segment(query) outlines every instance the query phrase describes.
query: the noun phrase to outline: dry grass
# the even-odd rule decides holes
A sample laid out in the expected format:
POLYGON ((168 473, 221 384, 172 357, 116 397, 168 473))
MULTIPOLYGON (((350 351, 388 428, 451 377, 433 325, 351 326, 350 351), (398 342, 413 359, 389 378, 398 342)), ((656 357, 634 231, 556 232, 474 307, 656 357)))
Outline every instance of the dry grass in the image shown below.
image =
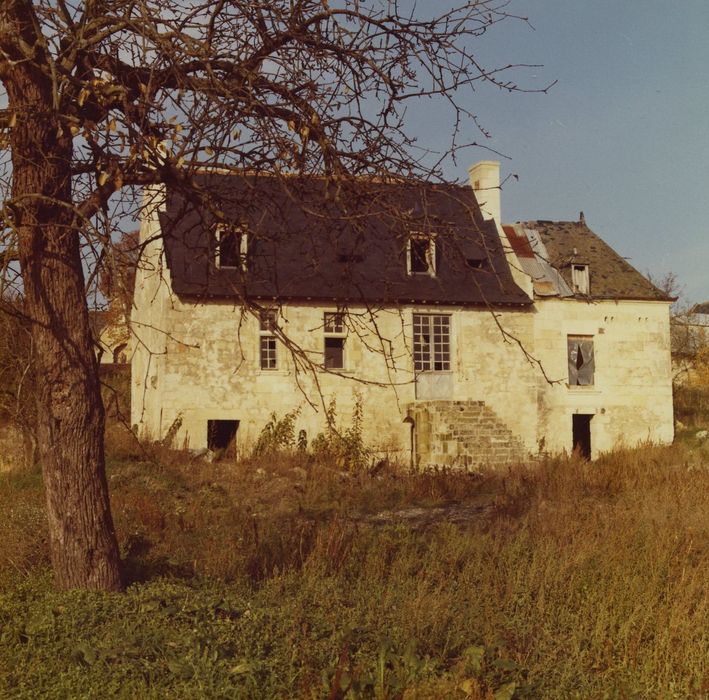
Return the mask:
MULTIPOLYGON (((210 464, 159 448, 137 451, 127 443, 108 469, 114 514, 130 577, 137 581, 172 575, 178 579, 222 581, 228 591, 243 591, 270 622, 254 634, 283 641, 264 641, 269 659, 277 676, 261 678, 255 688, 276 688, 257 697, 324 697, 341 675, 371 690, 377 664, 384 664, 387 691, 379 697, 492 697, 494 691, 514 682, 516 697, 709 697, 709 594, 709 456, 703 447, 647 447, 610 454, 592 463, 563 458, 477 477, 447 472, 408 475, 390 466, 377 475, 342 472, 298 455, 251 462, 210 464), (419 531, 395 522, 374 528, 362 516, 384 510, 465 502, 489 503, 483 515, 464 526, 440 523, 419 531)), ((0 477, 0 511, 12 514, 0 522, 0 569, 29 576, 47 561, 40 528, 41 490, 36 476, 0 477)))

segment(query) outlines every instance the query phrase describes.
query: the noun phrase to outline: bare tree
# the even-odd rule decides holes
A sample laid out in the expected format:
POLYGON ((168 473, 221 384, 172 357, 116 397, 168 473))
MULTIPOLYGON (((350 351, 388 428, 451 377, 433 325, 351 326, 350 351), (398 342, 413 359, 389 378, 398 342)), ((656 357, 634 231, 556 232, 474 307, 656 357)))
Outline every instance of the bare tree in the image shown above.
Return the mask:
POLYGON ((472 51, 473 41, 508 16, 505 0, 480 0, 441 12, 437 17, 418 17, 414 4, 387 0, 218 0, 214 2, 168 0, 4 0, 0 9, 0 80, 2 84, 4 142, 12 159, 5 166, 0 248, 17 250, 36 363, 39 449, 46 491, 52 559, 58 587, 119 589, 123 586, 104 470, 104 414, 88 316, 83 260, 100 258, 115 232, 116 211, 124 214, 137 202, 136 188, 160 182, 184 189, 192 198, 210 198, 193 182, 192 173, 211 165, 236 171, 313 174, 342 180, 363 175, 428 179, 439 175, 440 157, 420 149, 405 127, 405 106, 418 98, 438 97, 450 106, 452 122, 448 155, 465 144, 460 137, 478 124, 475 115, 462 106, 477 82, 487 82, 510 91, 518 88, 506 78, 508 67, 483 68, 472 51))

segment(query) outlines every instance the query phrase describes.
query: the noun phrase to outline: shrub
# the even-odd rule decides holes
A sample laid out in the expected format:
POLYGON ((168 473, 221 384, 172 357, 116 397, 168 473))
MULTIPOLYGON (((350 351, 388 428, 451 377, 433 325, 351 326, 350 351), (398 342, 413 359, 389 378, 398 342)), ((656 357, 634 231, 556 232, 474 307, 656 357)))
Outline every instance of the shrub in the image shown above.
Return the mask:
POLYGON ((361 469, 368 466, 373 452, 365 444, 363 438, 363 411, 361 395, 357 395, 353 409, 349 426, 343 430, 341 426, 337 427, 337 416, 336 399, 333 397, 327 409, 326 414, 327 427, 325 433, 319 433, 312 443, 312 449, 314 456, 318 459, 331 462, 339 468, 354 470, 361 469))
MULTIPOLYGON (((295 433, 295 424, 300 411, 299 407, 285 414, 282 418, 278 418, 275 412, 271 413, 271 418, 261 431, 255 445, 252 453, 254 457, 268 455, 272 455, 278 452, 292 450, 296 442, 295 433)), ((301 448, 301 440, 299 435, 298 447, 301 448)))

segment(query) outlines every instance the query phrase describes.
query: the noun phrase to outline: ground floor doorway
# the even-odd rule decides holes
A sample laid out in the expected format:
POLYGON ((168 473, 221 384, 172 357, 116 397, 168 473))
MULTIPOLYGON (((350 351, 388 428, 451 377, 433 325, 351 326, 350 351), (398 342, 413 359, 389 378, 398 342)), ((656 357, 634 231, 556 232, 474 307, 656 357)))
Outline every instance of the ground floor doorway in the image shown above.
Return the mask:
POLYGON ((219 453, 220 456, 232 458, 236 458, 236 440, 239 423, 239 420, 208 420, 208 438, 207 443, 208 449, 219 453))
POLYGON ((574 414, 572 417, 572 431, 573 451, 577 452, 585 459, 591 460, 591 421, 594 414, 574 414))

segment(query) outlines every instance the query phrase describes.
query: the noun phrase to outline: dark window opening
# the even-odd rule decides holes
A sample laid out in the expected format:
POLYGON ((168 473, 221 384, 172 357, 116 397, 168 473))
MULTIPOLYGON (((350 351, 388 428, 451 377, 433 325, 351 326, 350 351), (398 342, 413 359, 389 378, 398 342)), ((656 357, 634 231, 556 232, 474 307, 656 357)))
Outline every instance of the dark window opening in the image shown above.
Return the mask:
POLYGON ((483 269, 488 269, 488 263, 487 259, 467 258, 466 262, 469 268, 482 270, 483 269))
POLYGON ((415 235, 410 238, 408 242, 408 270, 409 274, 424 274, 435 275, 436 271, 436 253, 435 242, 432 237, 423 235, 415 235))
POLYGON ((247 241, 247 234, 240 227, 221 225, 217 229, 217 239, 218 243, 217 256, 217 263, 219 268, 237 268, 246 269, 247 241))
POLYGON ((345 338, 341 337, 325 337, 324 342, 324 364, 327 369, 344 369, 344 348, 345 338))
POLYGON ((208 437, 207 444, 209 450, 221 452, 226 457, 236 457, 236 437, 239 424, 239 420, 208 420, 208 437))
POLYGON ((572 417, 572 429, 573 451, 578 453, 583 459, 591 460, 591 424, 592 414, 574 414, 572 417))

